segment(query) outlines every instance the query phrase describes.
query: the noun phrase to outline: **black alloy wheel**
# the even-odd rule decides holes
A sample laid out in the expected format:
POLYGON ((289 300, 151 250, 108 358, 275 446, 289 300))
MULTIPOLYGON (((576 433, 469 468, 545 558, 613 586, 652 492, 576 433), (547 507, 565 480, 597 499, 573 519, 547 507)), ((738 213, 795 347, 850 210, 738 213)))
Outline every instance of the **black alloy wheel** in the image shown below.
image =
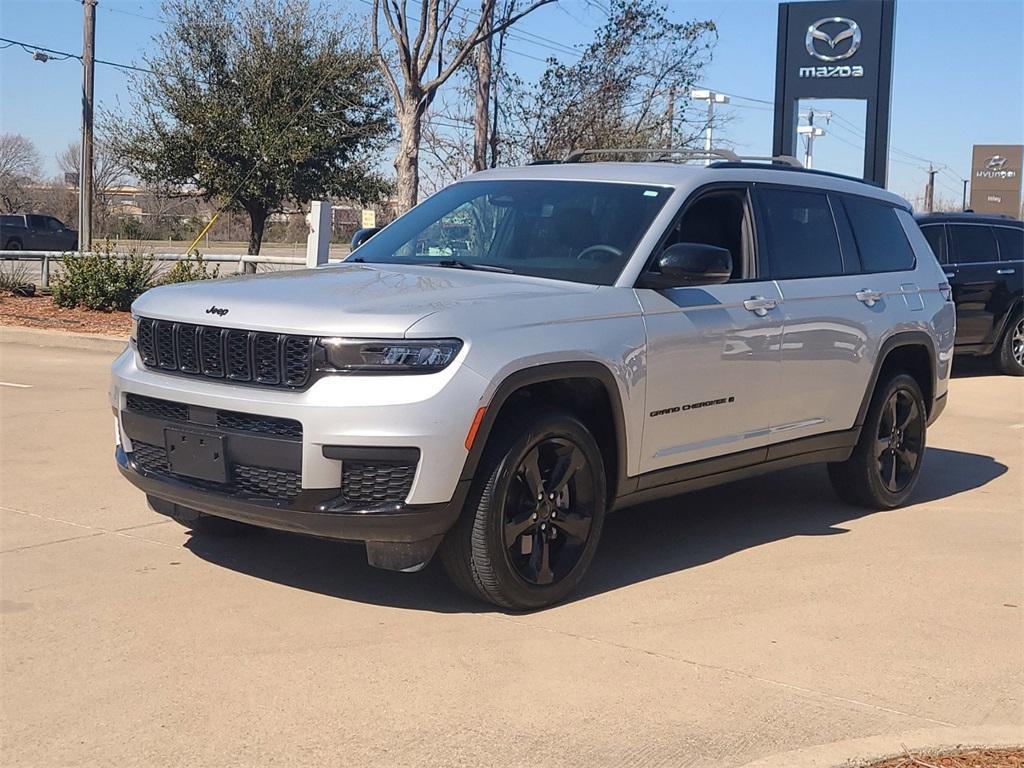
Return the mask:
POLYGON ((831 483, 838 496, 848 503, 875 510, 892 509, 905 503, 913 492, 920 475, 925 453, 928 414, 919 383, 907 373, 896 373, 878 382, 872 396, 857 443, 846 460, 828 464, 828 472, 831 483))
POLYGON ((531 413, 521 412, 503 418, 493 429, 477 469, 475 481, 458 522, 446 535, 440 551, 444 567, 455 584, 468 594, 506 609, 529 610, 557 603, 575 589, 592 561, 603 525, 607 492, 604 463, 600 448, 587 426, 572 414, 542 406, 531 413))
POLYGON ((593 513, 592 472, 580 448, 567 438, 551 437, 533 446, 520 462, 505 500, 503 539, 509 564, 522 579, 532 585, 545 586, 560 581, 577 565, 589 539, 593 513))
POLYGON ((901 494, 914 480, 923 449, 925 418, 912 392, 902 387, 891 394, 883 407, 875 446, 875 450, 881 482, 888 491, 894 494, 901 494))

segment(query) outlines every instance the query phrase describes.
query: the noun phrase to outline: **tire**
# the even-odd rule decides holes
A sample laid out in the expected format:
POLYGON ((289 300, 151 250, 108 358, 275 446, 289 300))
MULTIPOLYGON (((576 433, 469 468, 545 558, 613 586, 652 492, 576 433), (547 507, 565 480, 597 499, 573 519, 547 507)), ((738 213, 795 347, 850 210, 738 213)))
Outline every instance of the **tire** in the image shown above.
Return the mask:
POLYGON ((22 244, 19 240, 13 239, 5 243, 4 249, 9 251, 22 250, 22 244))
POLYGON ((897 374, 877 384, 858 442, 848 460, 827 465, 833 489, 841 499, 851 504, 872 509, 892 509, 905 503, 912 493, 918 480, 926 446, 927 413, 920 387, 914 378, 906 374, 897 374))
POLYGON ((1024 313, 1012 319, 1008 324, 995 356, 997 366, 1002 373, 1012 376, 1024 376, 1024 313))
POLYGON ((576 418, 562 411, 546 410, 528 417, 505 421, 492 433, 478 468, 478 476, 457 524, 446 536, 441 547, 442 564, 452 581, 467 594, 506 609, 527 610, 540 608, 561 601, 576 588, 594 557, 606 510, 606 477, 600 450, 590 431, 576 418))

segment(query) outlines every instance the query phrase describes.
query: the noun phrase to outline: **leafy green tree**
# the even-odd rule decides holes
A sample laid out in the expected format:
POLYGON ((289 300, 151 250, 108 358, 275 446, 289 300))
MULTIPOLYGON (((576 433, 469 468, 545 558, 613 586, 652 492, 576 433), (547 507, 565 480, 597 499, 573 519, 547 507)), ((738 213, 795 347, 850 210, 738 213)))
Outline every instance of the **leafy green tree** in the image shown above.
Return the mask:
POLYGON ((128 119, 111 112, 103 117, 114 148, 133 174, 168 191, 194 189, 231 209, 245 211, 250 218, 249 253, 258 254, 268 217, 285 206, 331 195, 371 203, 389 192, 389 185, 376 169, 375 155, 384 148, 391 130, 387 93, 382 89, 376 60, 352 30, 306 0, 165 0, 161 9, 167 25, 154 39, 144 65, 152 72, 136 76, 131 86, 134 106, 128 119))

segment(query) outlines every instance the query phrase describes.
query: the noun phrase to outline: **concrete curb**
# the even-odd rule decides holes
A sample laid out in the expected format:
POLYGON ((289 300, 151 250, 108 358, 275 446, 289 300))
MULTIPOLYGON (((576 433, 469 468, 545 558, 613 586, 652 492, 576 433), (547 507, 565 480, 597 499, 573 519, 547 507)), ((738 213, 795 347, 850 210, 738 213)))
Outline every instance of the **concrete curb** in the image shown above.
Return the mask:
POLYGON ((0 343, 20 344, 41 347, 99 351, 117 353, 123 350, 128 341, 125 337, 16 326, 0 325, 0 343))
POLYGON ((999 726, 985 726, 923 729, 892 735, 881 735, 803 748, 758 759, 740 768, 854 768, 879 760, 903 755, 904 747, 911 752, 976 747, 1004 747, 1021 745, 1024 741, 1024 725, 1003 725, 999 726))

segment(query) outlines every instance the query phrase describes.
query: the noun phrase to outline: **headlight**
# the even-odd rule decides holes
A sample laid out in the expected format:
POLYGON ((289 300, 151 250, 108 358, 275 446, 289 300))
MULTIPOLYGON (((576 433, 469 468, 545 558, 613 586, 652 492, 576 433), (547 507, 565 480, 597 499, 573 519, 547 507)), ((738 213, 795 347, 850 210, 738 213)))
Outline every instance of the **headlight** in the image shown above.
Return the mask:
POLYGON ((331 369, 341 372, 428 373, 439 371, 448 366, 457 355, 462 346, 462 341, 457 339, 446 339, 415 341, 395 340, 368 340, 337 338, 321 338, 320 343, 324 350, 326 359, 331 369))

